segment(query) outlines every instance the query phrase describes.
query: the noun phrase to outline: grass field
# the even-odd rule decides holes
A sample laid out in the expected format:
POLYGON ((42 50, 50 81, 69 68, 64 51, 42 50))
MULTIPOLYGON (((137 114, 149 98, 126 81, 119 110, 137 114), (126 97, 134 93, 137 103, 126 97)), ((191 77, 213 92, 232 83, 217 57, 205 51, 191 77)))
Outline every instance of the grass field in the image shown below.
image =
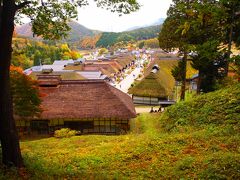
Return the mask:
MULTIPOLYGON (((21 143, 21 148, 26 168, 24 177, 28 179, 137 179, 240 179, 240 84, 215 92, 199 96, 188 101, 179 103, 167 109, 162 115, 158 113, 148 114, 142 114, 135 119, 131 121, 131 131, 128 135, 114 136, 103 136, 99 135, 79 136, 64 139, 50 138, 32 141, 26 141, 21 143)), ((5 172, 0 171, 0 179, 17 179, 18 175, 14 170, 5 172)))

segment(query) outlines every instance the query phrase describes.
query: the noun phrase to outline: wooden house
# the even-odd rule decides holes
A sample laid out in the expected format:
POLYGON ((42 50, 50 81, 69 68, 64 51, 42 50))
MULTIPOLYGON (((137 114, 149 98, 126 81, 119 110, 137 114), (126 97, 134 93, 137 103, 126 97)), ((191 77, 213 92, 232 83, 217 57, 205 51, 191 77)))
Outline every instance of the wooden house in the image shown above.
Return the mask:
POLYGON ((105 82, 101 80, 62 80, 56 76, 48 77, 50 82, 46 81, 47 77, 39 76, 40 90, 43 95, 42 100, 42 105, 43 111, 40 117, 36 117, 30 120, 22 120, 16 123, 33 133, 39 133, 41 134, 52 133, 56 130, 65 127, 77 130, 84 134, 119 134, 127 132, 129 129, 129 120, 137 115, 136 114, 135 110, 131 97, 105 82))
POLYGON ((129 89, 128 93, 133 95, 132 96, 132 97, 134 104, 152 105, 157 106, 155 105, 167 106, 171 105, 175 103, 173 96, 174 96, 174 82, 175 82, 170 70, 174 65, 176 61, 172 61, 168 60, 166 61, 158 61, 154 62, 148 67, 147 71, 144 75, 145 77, 134 85, 134 86, 129 89), (164 64, 163 69, 161 65, 161 64, 164 64))

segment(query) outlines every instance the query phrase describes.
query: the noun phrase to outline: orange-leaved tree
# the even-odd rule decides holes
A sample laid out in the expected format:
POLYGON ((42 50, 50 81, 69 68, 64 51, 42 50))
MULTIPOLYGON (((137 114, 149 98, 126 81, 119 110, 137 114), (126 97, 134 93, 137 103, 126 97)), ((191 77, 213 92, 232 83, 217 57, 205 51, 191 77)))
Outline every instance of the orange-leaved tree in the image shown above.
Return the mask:
POLYGON ((40 105, 41 103, 40 94, 38 86, 37 81, 32 79, 28 76, 24 74, 22 69, 20 67, 10 66, 10 75, 11 89, 13 100, 13 105, 14 115, 19 117, 22 118, 32 118, 32 117, 40 115, 41 111, 40 105))

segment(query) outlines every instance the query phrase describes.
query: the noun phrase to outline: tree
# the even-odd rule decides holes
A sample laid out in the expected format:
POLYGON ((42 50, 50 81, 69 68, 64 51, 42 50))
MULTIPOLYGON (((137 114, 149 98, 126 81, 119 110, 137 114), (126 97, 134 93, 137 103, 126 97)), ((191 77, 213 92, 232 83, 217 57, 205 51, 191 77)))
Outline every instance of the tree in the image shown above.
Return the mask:
MULTIPOLYGON (((179 51, 183 56, 181 61, 183 62, 179 63, 180 66, 181 64, 181 75, 177 76, 182 79, 178 79, 182 81, 181 91, 181 95, 180 99, 183 100, 185 99, 186 79, 186 71, 187 59, 187 55, 190 51, 190 40, 192 35, 189 30, 189 24, 188 22, 191 17, 191 12, 190 14, 189 9, 191 9, 191 5, 189 1, 183 0, 173 0, 173 4, 170 7, 167 14, 168 16, 163 25, 159 35, 159 46, 166 51, 171 51, 177 48, 179 51)), ((179 71, 180 67, 175 67, 179 69, 174 71, 179 71)))
POLYGON ((240 26, 240 1, 238 0, 220 0, 220 6, 223 10, 224 8, 224 15, 223 17, 224 21, 223 25, 224 29, 223 29, 225 36, 224 42, 227 44, 227 57, 226 57, 228 61, 227 61, 225 69, 225 73, 227 76, 228 72, 229 64, 231 53, 232 46, 232 42, 235 42, 238 46, 240 43, 240 34, 239 30, 240 26))
POLYGON ((155 48, 159 47, 159 42, 157 38, 152 39, 146 40, 145 39, 144 46, 147 48, 155 48))
POLYGON ((33 59, 34 63, 33 61, 34 66, 36 66, 40 65, 41 61, 41 54, 39 50, 36 50, 34 54, 33 59))
POLYGON ((225 65, 224 59, 220 50, 219 49, 219 42, 217 41, 211 40, 213 41, 207 41, 202 44, 198 45, 196 45, 195 51, 198 53, 193 56, 192 57, 192 65, 195 69, 199 70, 198 79, 197 90, 199 94, 201 89, 202 92, 209 92, 215 90, 216 80, 221 77, 219 72, 219 69, 224 68, 224 63, 225 65))
POLYGON ((141 50, 144 46, 145 41, 144 43, 144 41, 140 41, 138 44, 138 46, 141 50))
POLYGON ((12 63, 14 66, 18 66, 24 68, 22 69, 26 69, 32 66, 33 64, 29 58, 22 52, 19 52, 15 51, 14 53, 13 51, 12 58, 12 63))
MULTIPOLYGON (((182 71, 180 70, 182 67, 183 74, 185 74, 186 68, 186 62, 187 56, 191 50, 198 55, 194 57, 194 63, 198 63, 193 67, 198 68, 199 72, 199 77, 198 92, 200 92, 200 88, 203 84, 207 84, 212 88, 214 84, 215 75, 214 78, 211 73, 206 71, 212 71, 213 61, 214 60, 211 54, 207 53, 208 49, 206 47, 207 44, 214 44, 214 48, 211 49, 213 54, 217 54, 219 49, 220 43, 222 39, 222 35, 223 29, 221 24, 223 20, 224 11, 220 7, 218 1, 212 0, 207 1, 203 0, 183 0, 179 1, 172 1, 175 3, 169 8, 167 22, 163 23, 167 26, 163 26, 162 31, 159 38, 160 43, 160 47, 167 49, 176 48, 183 49, 183 61, 185 61, 180 67, 178 66, 174 73, 182 71), (205 76, 211 76, 212 80, 211 81, 207 78, 202 78, 205 76), (178 31, 173 32, 175 27, 178 31), (206 69, 200 68, 204 66, 206 69), (198 57, 202 60, 197 60, 198 57), (214 83, 209 85, 209 82, 214 83), (219 43, 215 46, 217 41, 219 43), (212 64, 208 63, 212 61, 212 64)), ((184 87, 185 82, 183 83, 181 96, 184 97, 183 94, 185 90, 184 87)), ((186 77, 182 75, 177 77, 182 77, 182 82, 184 82, 186 78, 183 77, 186 77)))
POLYGON ((99 49, 98 53, 100 56, 104 54, 107 54, 108 53, 108 49, 104 48, 100 48, 102 49, 99 49))
POLYGON ((22 69, 19 67, 10 66, 11 91, 13 98, 13 103, 14 115, 25 118, 37 116, 40 114, 41 110, 40 105, 41 103, 39 90, 37 85, 37 81, 33 80, 28 76, 24 74, 22 69))
POLYGON ((240 55, 236 55, 238 56, 233 56, 231 59, 231 65, 232 63, 231 67, 235 73, 236 75, 237 80, 238 78, 238 82, 240 82, 240 55))
MULTIPOLYGON (((76 18, 77 14, 77 8, 88 4, 88 0, 67 0, 63 1, 59 0, 18 0, 0 0, 0 76, 0 82, 1 86, 0 91, 0 112, 1 116, 0 123, 0 137, 2 149, 2 160, 5 165, 13 165, 17 167, 22 167, 23 163, 19 146, 19 142, 17 134, 15 122, 13 116, 13 109, 12 98, 10 88, 9 68, 11 63, 12 47, 12 40, 14 29, 14 20, 20 21, 22 13, 27 16, 32 20, 32 29, 35 35, 41 36, 45 39, 59 39, 62 37, 66 36, 66 31, 70 29, 66 22, 72 18, 76 18)), ((139 9, 139 4, 134 0, 96 0, 98 7, 104 7, 114 12, 117 12, 121 14, 126 14, 139 9)))
POLYGON ((189 22, 190 29, 194 34, 194 38, 191 39, 192 49, 195 55, 193 57, 192 62, 192 66, 199 71, 197 91, 199 94, 201 89, 204 93, 205 92, 213 91, 217 80, 221 78, 221 73, 217 73, 226 62, 224 61, 224 57, 220 51, 221 44, 222 40, 222 36, 223 28, 221 24, 222 20, 222 15, 224 12, 220 7, 217 1, 213 0, 209 1, 197 1, 193 2, 192 8, 193 14, 192 12, 192 17, 189 22))

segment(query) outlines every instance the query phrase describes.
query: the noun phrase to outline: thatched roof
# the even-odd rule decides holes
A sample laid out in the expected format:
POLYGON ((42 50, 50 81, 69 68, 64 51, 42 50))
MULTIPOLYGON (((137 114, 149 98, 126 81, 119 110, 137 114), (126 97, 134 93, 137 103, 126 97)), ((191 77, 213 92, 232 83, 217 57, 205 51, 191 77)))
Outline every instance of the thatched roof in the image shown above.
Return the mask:
MULTIPOLYGON (((58 71, 60 72, 53 72, 48 75, 60 75, 61 77, 61 79, 66 80, 83 80, 87 78, 85 78, 76 72, 72 71, 60 71, 62 72, 58 71)), ((37 79, 38 74, 39 75, 43 75, 43 73, 41 72, 34 72, 30 74, 30 77, 34 79, 37 79)))
POLYGON ((134 56, 130 55, 125 55, 121 57, 117 57, 115 60, 122 68, 126 68, 124 67, 129 64, 134 60, 134 56))
POLYGON ((72 119, 95 118, 112 118, 127 119, 135 117, 136 115, 135 109, 131 98, 126 94, 115 88, 103 81, 94 81, 89 80, 87 81, 62 81, 58 87, 41 87, 41 92, 46 95, 43 98, 42 106, 44 111, 41 115, 40 119, 72 119))
POLYGON ((104 63, 106 64, 102 64, 98 63, 100 64, 88 64, 84 66, 84 71, 98 70, 103 69, 107 71, 107 72, 111 74, 113 73, 117 73, 118 71, 118 69, 114 67, 110 64, 104 63))
POLYGON ((162 60, 164 61, 155 60, 147 69, 145 75, 144 73, 145 78, 136 84, 134 87, 130 88, 129 93, 132 94, 139 96, 143 96, 147 97, 151 96, 152 97, 166 98, 171 95, 173 90, 175 81, 173 76, 171 74, 171 69, 177 64, 177 60, 162 60), (158 65, 161 69, 155 73, 151 73, 152 69, 155 64, 159 64, 158 65))
POLYGON ((156 73, 157 74, 153 73, 150 74, 140 82, 135 85, 134 87, 129 90, 129 93, 134 95, 148 97, 150 96, 153 97, 167 98, 171 93, 173 89, 172 82, 169 82, 166 73, 162 70, 161 70, 156 73))

